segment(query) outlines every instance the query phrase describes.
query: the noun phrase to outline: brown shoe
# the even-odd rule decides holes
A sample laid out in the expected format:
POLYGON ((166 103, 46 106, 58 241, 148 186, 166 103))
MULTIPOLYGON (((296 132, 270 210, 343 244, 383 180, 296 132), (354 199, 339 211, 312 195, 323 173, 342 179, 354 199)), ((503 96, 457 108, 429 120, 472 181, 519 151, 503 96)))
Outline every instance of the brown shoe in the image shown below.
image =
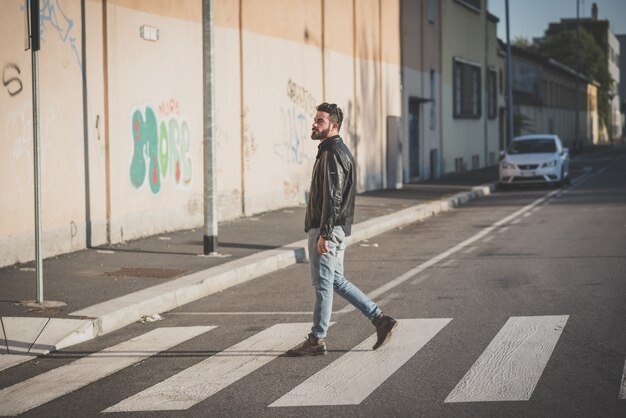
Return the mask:
POLYGON ((326 355, 327 351, 325 341, 325 339, 321 338, 316 338, 313 334, 309 334, 304 342, 297 346, 291 349, 286 352, 287 356, 294 357, 307 356, 326 355))
POLYGON ((393 331, 399 323, 395 319, 389 316, 386 316, 381 313, 378 317, 373 320, 372 322, 376 328, 377 336, 377 340, 374 346, 373 345, 373 350, 376 350, 386 343, 391 337, 393 331))

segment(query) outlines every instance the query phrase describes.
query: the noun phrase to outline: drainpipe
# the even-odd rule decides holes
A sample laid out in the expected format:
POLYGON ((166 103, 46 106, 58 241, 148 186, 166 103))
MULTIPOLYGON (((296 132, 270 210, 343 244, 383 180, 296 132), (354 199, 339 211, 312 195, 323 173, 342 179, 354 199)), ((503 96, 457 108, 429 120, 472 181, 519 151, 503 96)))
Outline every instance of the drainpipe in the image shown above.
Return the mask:
POLYGON ((86 58, 86 21, 85 0, 81 0, 81 45, 82 75, 83 105, 83 126, 84 148, 84 171, 85 175, 84 179, 85 185, 85 228, 86 248, 92 248, 92 243, 91 207, 90 194, 90 175, 89 152, 88 117, 88 105, 87 82, 86 69, 87 71, 86 58))
POLYGON ((507 148, 513 137, 513 118, 514 116, 512 82, 513 82, 512 75, 512 60, 510 38, 509 9, 509 0, 505 0, 506 29, 507 55, 507 104, 508 110, 507 114, 508 126, 507 141, 504 148, 507 148))
POLYGON ((212 0, 203 0, 203 114, 204 158, 205 165, 204 174, 204 246, 203 250, 205 255, 218 252, 218 229, 216 195, 216 183, 215 172, 216 160, 215 156, 216 148, 214 134, 214 82, 213 13, 212 0))

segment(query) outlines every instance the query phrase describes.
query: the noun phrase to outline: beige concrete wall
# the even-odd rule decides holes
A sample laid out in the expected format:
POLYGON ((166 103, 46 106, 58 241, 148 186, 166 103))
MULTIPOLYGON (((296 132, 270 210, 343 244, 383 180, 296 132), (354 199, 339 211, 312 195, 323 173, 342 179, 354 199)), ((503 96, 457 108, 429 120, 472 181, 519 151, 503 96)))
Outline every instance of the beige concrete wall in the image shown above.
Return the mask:
MULTIPOLYGON (((80 36, 80 2, 61 2, 64 14, 52 13, 50 7, 44 6, 42 20, 42 41, 39 72, 40 92, 41 187, 43 206, 44 252, 48 255, 75 250, 84 246, 84 162, 83 153, 80 36)), ((0 64, 3 69, 3 80, 12 80, 2 86, 0 93, 0 200, 0 266, 34 258, 34 192, 32 124, 31 53, 24 50, 25 17, 22 10, 23 2, 18 0, 5 0, 0 15, 0 64)))
MULTIPOLYGON (((89 207, 93 245, 130 239, 164 231, 195 226, 202 223, 202 91, 202 52, 201 1, 193 0, 173 3, 163 0, 151 2, 90 0, 86 2, 85 18, 87 31, 86 61, 81 54, 82 27, 80 2, 61 0, 42 4, 42 41, 40 64, 43 235, 43 254, 47 257, 84 248, 86 244, 86 216, 89 207), (138 32, 143 24, 160 29, 160 39, 154 42, 141 39, 138 32), (84 60, 87 85, 86 106, 83 106, 82 69, 84 60), (87 139, 83 130, 83 120, 86 124, 87 139)), ((0 266, 34 259, 33 214, 32 122, 30 52, 23 52, 24 14, 21 0, 3 2, 1 47, 3 67, 16 71, 11 93, 3 90, 0 111, 3 154, 10 156, 0 170, 5 170, 0 191, 0 266)))
MULTIPOLYGON (((109 131, 111 240, 115 242, 165 231, 196 226, 203 222, 203 155, 202 92, 199 88, 202 84, 202 27, 200 21, 192 21, 141 10, 128 8, 112 3, 107 8, 109 29, 107 33, 108 55, 108 125, 109 131), (147 25, 160 29, 160 38, 155 43, 138 37, 141 25, 147 25)), ((201 1, 187 0, 188 6, 195 6, 196 15, 201 15, 201 1)))
POLYGON ((367 2, 306 0, 292 1, 263 1, 247 0, 240 3, 224 1, 216 2, 216 91, 218 130, 218 169, 227 178, 217 177, 220 197, 220 218, 225 219, 305 203, 310 181, 310 174, 318 143, 310 139, 310 129, 316 105, 324 101, 336 102, 345 111, 341 134, 355 155, 358 165, 359 191, 381 188, 384 175, 386 115, 400 115, 399 36, 398 30, 399 8, 397 0, 371 0, 367 2), (229 167, 219 168, 221 160, 228 161, 229 167), (244 115, 238 123, 238 115, 244 115))
MULTIPOLYGON (((52 3, 59 13, 42 22, 46 32, 41 54, 41 69, 44 235, 44 257, 85 248, 87 216, 90 220, 92 245, 117 242, 173 230, 196 227, 203 224, 202 0, 87 0, 85 5, 86 39, 86 103, 83 107, 80 2, 62 0, 52 3), (140 28, 145 25, 159 30, 158 41, 141 39, 140 28)), ((337 1, 317 0, 214 0, 215 113, 216 165, 219 220, 224 220, 304 203, 318 143, 309 139, 314 106, 325 100, 338 103, 346 112, 342 133, 358 160, 359 191, 382 188, 385 172, 386 116, 401 116, 399 9, 398 0, 337 1)), ((20 0, 6 0, 0 17, 3 33, 0 52, 7 82, 0 94, 0 127, 3 137, 0 146, 5 164, 0 164, 0 251, 0 266, 33 259, 32 113, 30 85, 30 53, 22 51, 23 16, 20 0)))

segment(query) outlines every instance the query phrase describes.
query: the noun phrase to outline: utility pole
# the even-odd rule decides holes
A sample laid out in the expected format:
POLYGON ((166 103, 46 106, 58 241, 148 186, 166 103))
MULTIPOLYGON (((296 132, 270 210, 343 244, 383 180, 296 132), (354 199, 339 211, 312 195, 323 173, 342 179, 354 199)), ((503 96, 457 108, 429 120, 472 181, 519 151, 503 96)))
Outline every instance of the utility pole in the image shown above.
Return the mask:
POLYGON ((28 44, 31 50, 32 74, 32 95, 33 117, 33 147, 34 169, 34 192, 35 214, 35 253, 37 285, 37 303, 42 304, 44 299, 43 292, 43 259, 41 239, 42 235, 41 175, 40 162, 41 147, 40 149, 39 92, 39 60, 40 38, 40 7, 39 0, 26 0, 26 12, 28 15, 29 31, 28 44))
POLYGON ((505 0, 506 29, 507 55, 507 106, 508 110, 507 114, 508 126, 508 131, 506 144, 507 148, 513 137, 513 119, 514 115, 512 85, 513 80, 512 75, 512 60, 510 38, 509 9, 509 0, 505 0))
POLYGON ((218 251, 218 233, 215 168, 216 164, 216 150, 214 134, 214 82, 213 13, 212 0, 203 0, 203 102, 204 114, 203 118, 204 134, 204 224, 203 252, 205 256, 218 251))
POLYGON ((576 152, 579 145, 579 121, 580 99, 579 85, 580 63, 579 53, 580 47, 580 1, 576 0, 577 6, 576 31, 577 40, 576 43, 576 67, 575 90, 576 97, 575 104, 575 131, 574 148, 576 152))

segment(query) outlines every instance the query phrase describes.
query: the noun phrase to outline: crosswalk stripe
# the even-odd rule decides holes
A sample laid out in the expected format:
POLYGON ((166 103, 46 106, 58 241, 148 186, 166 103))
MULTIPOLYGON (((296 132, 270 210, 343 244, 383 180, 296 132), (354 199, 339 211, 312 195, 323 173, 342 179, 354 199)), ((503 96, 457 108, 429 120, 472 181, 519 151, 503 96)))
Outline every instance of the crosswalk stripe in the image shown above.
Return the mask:
POLYGON ((359 404, 406 362, 443 328, 450 322, 451 318, 440 318, 436 319, 408 319, 400 320, 392 338, 385 346, 375 351, 371 350, 376 338, 375 334, 365 340, 347 353, 276 401, 269 407, 309 406, 320 405, 355 405, 359 404))
POLYGON ((27 354, 0 354, 0 371, 7 369, 25 362, 30 360, 37 357, 36 356, 27 354))
POLYGON ((104 412, 175 410, 182 410, 187 409, 207 398, 259 368, 298 344, 310 330, 311 323, 288 323, 275 325, 157 384, 108 408, 104 412))
POLYGON ((65 395, 138 362, 159 352, 170 348, 216 327, 210 326, 197 326, 193 327, 169 327, 159 328, 137 337, 108 348, 47 372, 0 390, 0 415, 5 416, 19 414, 65 395))
POLYGON ((445 402, 514 401, 529 400, 558 340, 568 319, 567 315, 559 316, 511 317, 459 383, 448 396, 445 402))
POLYGON ((619 394, 619 398, 622 399, 626 399, 626 361, 624 361, 624 373, 622 373, 622 386, 620 387, 619 394))

